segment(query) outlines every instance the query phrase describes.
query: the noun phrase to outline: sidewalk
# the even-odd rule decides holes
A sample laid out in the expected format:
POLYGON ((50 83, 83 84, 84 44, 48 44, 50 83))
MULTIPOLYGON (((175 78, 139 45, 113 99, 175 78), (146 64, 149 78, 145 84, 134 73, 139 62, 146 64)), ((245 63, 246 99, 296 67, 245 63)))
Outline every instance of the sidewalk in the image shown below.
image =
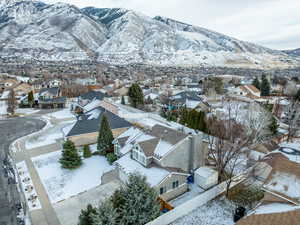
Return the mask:
MULTIPOLYGON (((33 225, 61 225, 56 213, 49 199, 46 191, 35 168, 31 158, 34 157, 52 152, 57 151, 61 149, 61 145, 59 143, 56 143, 40 147, 28 150, 25 146, 25 143, 27 139, 26 137, 18 140, 15 144, 17 151, 13 152, 12 154, 16 163, 23 161, 25 161, 33 183, 35 189, 42 207, 42 209, 33 210, 29 212, 32 224, 33 225)), ((41 131, 44 132, 46 131, 41 131)))

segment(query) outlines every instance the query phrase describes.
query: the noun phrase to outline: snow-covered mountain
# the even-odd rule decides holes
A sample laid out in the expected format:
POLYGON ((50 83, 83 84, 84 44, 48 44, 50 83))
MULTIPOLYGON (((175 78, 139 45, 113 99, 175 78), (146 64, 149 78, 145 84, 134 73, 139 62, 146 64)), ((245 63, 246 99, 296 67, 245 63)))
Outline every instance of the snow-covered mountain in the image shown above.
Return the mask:
POLYGON ((282 52, 273 50, 239 40, 202 28, 183 23, 159 16, 151 18, 134 11, 123 9, 100 9, 91 7, 80 9, 71 5, 60 3, 50 5, 40 2, 28 0, 0 0, 0 57, 15 57, 29 59, 68 61, 75 60, 94 60, 117 64, 132 63, 146 63, 158 65, 179 65, 183 66, 190 65, 248 67, 282 67, 297 63, 295 59, 282 52))
POLYGON ((300 48, 292 50, 284 50, 283 52, 291 56, 298 57, 300 57, 300 48))

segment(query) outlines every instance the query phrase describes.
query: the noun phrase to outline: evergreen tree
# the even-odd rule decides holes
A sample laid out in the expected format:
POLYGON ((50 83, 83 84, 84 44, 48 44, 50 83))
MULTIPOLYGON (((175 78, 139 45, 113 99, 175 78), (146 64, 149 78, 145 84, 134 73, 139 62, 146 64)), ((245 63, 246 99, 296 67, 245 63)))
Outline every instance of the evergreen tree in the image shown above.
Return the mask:
POLYGON ((296 100, 299 101, 300 101, 300 88, 297 92, 296 96, 295 97, 296 100))
POLYGON ((61 164, 61 165, 63 168, 72 169, 78 168, 82 163, 81 157, 80 156, 77 151, 73 142, 69 140, 63 144, 63 147, 62 156, 59 161, 61 164))
POLYGON ((34 98, 33 91, 30 91, 28 94, 28 102, 30 105, 30 107, 32 107, 34 102, 34 98))
POLYGON ((137 108, 139 106, 143 106, 144 104, 144 98, 142 90, 139 85, 135 83, 136 84, 132 84, 128 91, 128 94, 130 102, 132 106, 132 107, 137 108))
POLYGON ((124 203, 117 207, 117 211, 119 211, 120 220, 118 224, 126 225, 131 224, 133 225, 136 224, 142 225, 147 223, 158 217, 160 214, 160 205, 157 199, 158 195, 155 189, 150 187, 146 181, 145 177, 138 174, 133 174, 129 176, 128 183, 123 187, 121 189, 119 193, 120 202, 124 203))
POLYGON ((252 83, 253 87, 254 85, 259 91, 261 87, 260 86, 260 82, 258 78, 259 77, 255 77, 255 78, 252 83))
POLYGON ((269 130, 271 131, 272 135, 276 135, 277 134, 279 125, 275 117, 273 115, 271 122, 269 126, 269 130))
POLYGON ((121 104, 125 105, 125 99, 123 95, 121 98, 121 104))
POLYGON ((93 221, 92 225, 115 225, 120 223, 117 223, 117 219, 118 215, 117 216, 117 211, 113 206, 113 204, 111 200, 109 199, 105 201, 97 208, 97 210, 95 216, 93 217, 93 221))
POLYGON ((270 94, 270 84, 265 75, 262 75, 261 90, 260 88, 261 92, 261 96, 269 96, 270 94))
POLYGON ((105 114, 104 114, 101 119, 100 128, 98 137, 98 141, 97 148, 102 154, 106 155, 108 151, 110 151, 111 150, 113 146, 112 142, 114 138, 107 118, 105 114))
POLYGON ((92 153, 91 153, 89 145, 84 145, 83 152, 83 156, 84 158, 88 158, 92 156, 92 153))
POLYGON ((93 225, 93 218, 95 218, 96 214, 96 208, 93 208, 92 205, 88 204, 86 210, 81 210, 81 213, 79 217, 79 221, 78 225, 93 225))
POLYGON ((15 93, 13 89, 11 89, 8 96, 7 103, 7 112, 13 115, 14 115, 16 107, 17 107, 17 101, 15 95, 15 93))

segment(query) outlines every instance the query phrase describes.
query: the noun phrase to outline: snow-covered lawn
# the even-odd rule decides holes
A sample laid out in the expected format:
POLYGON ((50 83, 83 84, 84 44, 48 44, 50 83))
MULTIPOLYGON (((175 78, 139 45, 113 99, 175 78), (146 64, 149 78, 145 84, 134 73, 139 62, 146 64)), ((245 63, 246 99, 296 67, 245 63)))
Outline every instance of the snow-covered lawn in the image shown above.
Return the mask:
POLYGON ((50 124, 48 129, 45 130, 45 131, 38 135, 35 135, 26 140, 25 145, 26 149, 30 149, 39 147, 56 143, 57 138, 58 139, 62 139, 63 137, 63 129, 73 123, 69 121, 70 122, 65 122, 59 123, 59 124, 54 126, 50 124))
POLYGON ((115 168, 113 166, 109 165, 105 157, 101 156, 94 156, 88 159, 84 159, 81 167, 74 170, 62 169, 58 159, 61 157, 61 151, 58 151, 32 158, 34 165, 37 170, 41 180, 47 192, 51 202, 55 203, 88 190, 97 186, 101 184, 101 176, 105 173, 115 168))
POLYGON ((30 108, 18 108, 16 111, 17 114, 23 114, 27 115, 36 113, 40 111, 41 110, 38 110, 30 108))
POLYGON ((20 178, 21 182, 22 189, 25 195, 27 204, 29 206, 29 210, 40 209, 41 207, 37 194, 34 188, 33 183, 28 170, 26 163, 23 161, 21 162, 16 164, 17 168, 17 171, 20 178))
POLYGON ((71 113, 69 108, 66 108, 64 109, 53 113, 47 114, 51 117, 53 117, 57 119, 61 119, 74 118, 75 120, 75 116, 71 113))
POLYGON ((198 208, 191 213, 177 220, 170 225, 234 225, 233 218, 233 211, 235 207, 227 200, 223 198, 219 199, 213 200, 202 206, 198 208))

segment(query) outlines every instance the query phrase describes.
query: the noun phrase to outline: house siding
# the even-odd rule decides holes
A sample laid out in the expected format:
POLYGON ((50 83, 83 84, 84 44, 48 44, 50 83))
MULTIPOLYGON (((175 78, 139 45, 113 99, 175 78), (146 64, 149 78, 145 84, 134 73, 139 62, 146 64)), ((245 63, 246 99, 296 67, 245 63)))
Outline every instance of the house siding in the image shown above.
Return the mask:
POLYGON ((188 190, 187 180, 187 176, 179 174, 171 174, 161 183, 159 185, 155 186, 156 191, 157 189, 158 194, 160 194, 160 188, 164 187, 166 188, 166 192, 164 194, 160 195, 164 200, 168 201, 175 198, 180 195, 184 193, 188 190), (178 187, 173 189, 173 182, 176 182, 174 181, 178 181, 178 187))
POLYGON ((205 162, 205 158, 207 153, 206 145, 203 144, 202 139, 202 134, 198 134, 200 135, 195 136, 186 139, 178 146, 174 149, 165 157, 160 160, 156 160, 154 161, 163 167, 168 167, 179 168, 183 170, 184 171, 189 172, 202 166, 204 166, 205 162), (193 142, 192 138, 194 138, 193 142))
MULTIPOLYGON (((66 139, 73 141, 71 142, 74 142, 75 146, 80 146, 93 144, 97 143, 98 134, 99 134, 98 132, 94 132, 92 133, 88 133, 74 136, 70 136, 66 139)), ((128 129, 129 128, 119 128, 117 129, 113 129, 112 131, 114 138, 117 137, 128 129)))

